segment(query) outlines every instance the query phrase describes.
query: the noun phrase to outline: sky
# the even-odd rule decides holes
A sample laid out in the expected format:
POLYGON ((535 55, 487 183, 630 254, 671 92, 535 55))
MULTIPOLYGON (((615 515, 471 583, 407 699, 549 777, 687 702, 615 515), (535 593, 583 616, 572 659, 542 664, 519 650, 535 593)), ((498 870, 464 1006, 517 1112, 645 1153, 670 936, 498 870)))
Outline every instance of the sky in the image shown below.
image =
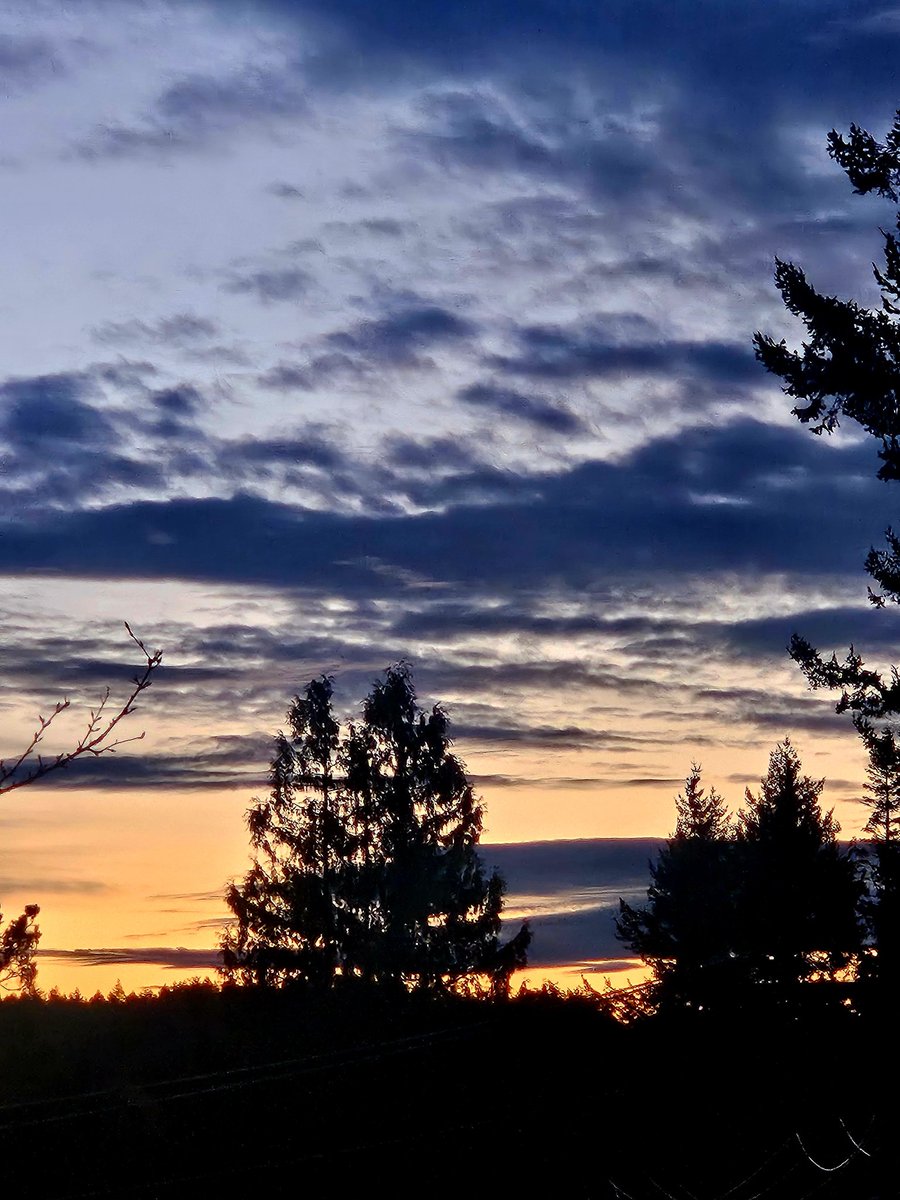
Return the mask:
POLYGON ((6 916, 40 903, 44 985, 156 985, 208 964, 226 916, 222 890, 249 867, 244 811, 264 786, 271 741, 294 694, 316 675, 333 674, 338 707, 350 716, 388 663, 410 661, 422 703, 447 706, 458 752, 486 803, 485 856, 508 875, 511 914, 535 917, 535 962, 546 967, 620 957, 609 918, 619 895, 637 896, 692 760, 735 807, 764 772, 771 746, 789 734, 850 838, 864 825, 862 752, 826 694, 811 694, 785 648, 795 629, 828 652, 853 644, 877 665, 900 654, 896 613, 868 608, 862 559, 890 521, 896 498, 876 477, 877 447, 853 429, 813 438, 751 352, 756 329, 800 342, 771 280, 775 255, 803 264, 818 289, 875 302, 871 265, 893 213, 876 199, 856 197, 825 151, 830 128, 887 130, 895 109, 900 7, 854 0, 658 0, 377 3, 360 0, 0 3, 0 162, 4 287, 0 300, 0 752, 13 753, 58 697, 73 701, 47 749, 65 747, 107 685, 123 699, 139 662, 123 621, 165 659, 129 728, 144 739, 0 801, 0 898, 6 916))

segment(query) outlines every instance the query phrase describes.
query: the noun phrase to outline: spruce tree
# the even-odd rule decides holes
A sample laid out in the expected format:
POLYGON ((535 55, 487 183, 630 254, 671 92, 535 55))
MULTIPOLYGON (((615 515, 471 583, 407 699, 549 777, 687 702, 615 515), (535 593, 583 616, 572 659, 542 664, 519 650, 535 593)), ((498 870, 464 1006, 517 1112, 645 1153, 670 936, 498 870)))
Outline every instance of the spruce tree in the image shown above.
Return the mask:
POLYGON ((862 889, 855 861, 836 839, 840 828, 831 811, 823 812, 820 802, 824 782, 802 774, 799 756, 787 737, 770 755, 769 766, 758 795, 746 790, 746 808, 740 813, 737 834, 736 906, 733 931, 734 951, 748 982, 774 985, 788 995, 794 985, 817 977, 833 979, 837 971, 847 966, 862 946, 857 911, 862 889))
POLYGON ((732 899, 732 823, 723 799, 713 787, 707 794, 701 785, 701 766, 693 763, 683 791, 676 798, 676 829, 650 868, 652 878, 646 907, 635 908, 621 901, 616 935, 652 967, 660 1007, 710 1008, 732 987, 733 965, 730 951, 732 899))
POLYGON ((361 719, 342 732, 332 708, 332 681, 327 678, 312 681, 288 712, 289 733, 276 736, 269 797, 256 802, 247 819, 257 859, 241 885, 231 885, 226 898, 236 920, 223 939, 224 969, 227 977, 273 985, 297 980, 324 987, 354 979, 440 992, 473 973, 489 975, 497 992, 506 988, 511 971, 524 964, 529 935, 525 928, 504 947, 498 942, 504 884, 498 873, 486 874, 476 853, 484 816, 460 761, 450 750, 449 718, 439 705, 426 714, 419 706, 408 665, 390 667, 365 700, 361 719))

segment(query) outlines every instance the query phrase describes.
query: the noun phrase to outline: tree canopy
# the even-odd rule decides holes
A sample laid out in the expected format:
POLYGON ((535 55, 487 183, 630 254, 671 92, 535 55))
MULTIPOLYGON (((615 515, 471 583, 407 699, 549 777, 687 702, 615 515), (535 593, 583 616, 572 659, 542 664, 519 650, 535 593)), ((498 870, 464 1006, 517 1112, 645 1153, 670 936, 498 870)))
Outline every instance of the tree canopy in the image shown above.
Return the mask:
POLYGON ((837 841, 838 825, 819 805, 823 783, 802 775, 798 754, 787 738, 773 750, 758 795, 746 789, 745 807, 732 822, 720 794, 700 788, 700 768, 695 763, 676 802, 677 826, 653 865, 647 905, 637 909, 621 901, 617 935, 652 967, 660 1006, 705 1009, 732 1003, 757 985, 770 985, 783 994, 811 978, 832 977, 861 950, 861 931, 857 915, 862 888, 855 861, 837 841))
POLYGON ((709 1007, 732 976, 731 944, 733 899, 731 890, 732 824, 722 796, 713 788, 707 793, 701 785, 701 767, 695 762, 676 801, 677 827, 650 868, 652 878, 646 907, 634 908, 621 900, 616 935, 652 967, 661 1005, 709 1007))
MULTIPOLYGON (((833 433, 846 416, 880 441, 878 477, 884 480, 900 479, 900 298, 900 211, 895 216, 896 232, 883 230, 884 262, 872 268, 881 293, 881 309, 869 310, 853 300, 818 293, 799 266, 776 259, 775 279, 786 308, 804 323, 807 337, 799 350, 789 349, 785 342, 757 332, 754 341, 757 357, 769 371, 782 378, 786 394, 798 401, 792 412, 816 434, 833 433)), ((900 676, 894 667, 887 676, 867 668, 852 646, 843 662, 825 659, 801 636, 793 636, 790 653, 801 666, 811 686, 840 690, 839 711, 849 711, 867 744, 874 732, 871 722, 900 715, 900 676)), ((829 154, 844 170, 857 194, 875 193, 896 204, 900 195, 900 110, 883 144, 854 124, 847 139, 833 129, 828 137, 829 154)), ((869 590, 870 600, 880 608, 888 601, 900 603, 900 540, 889 527, 886 550, 870 550, 864 566, 880 590, 869 590)))
POLYGON ((484 812, 468 781, 463 763, 450 751, 449 718, 438 704, 426 713, 418 703, 409 666, 403 663, 390 667, 363 703, 361 719, 341 728, 332 707, 333 683, 328 676, 311 681, 287 712, 288 733, 278 732, 270 772, 271 794, 253 805, 247 818, 256 860, 241 884, 231 885, 226 898, 236 920, 222 941, 225 976, 248 982, 278 984, 296 980, 323 987, 351 979, 408 986, 425 991, 442 990, 471 974, 489 974, 498 990, 506 988, 511 970, 524 963, 528 937, 526 927, 504 947, 498 941, 504 884, 498 873, 486 874, 476 854, 484 812))
POLYGON ((831 811, 822 811, 820 800, 824 782, 802 774, 800 758, 788 738, 771 751, 768 770, 756 795, 748 787, 736 830, 740 876, 735 950, 752 981, 789 986, 817 976, 832 977, 861 949, 861 934, 856 911, 863 892, 854 860, 836 839, 840 828, 831 811))

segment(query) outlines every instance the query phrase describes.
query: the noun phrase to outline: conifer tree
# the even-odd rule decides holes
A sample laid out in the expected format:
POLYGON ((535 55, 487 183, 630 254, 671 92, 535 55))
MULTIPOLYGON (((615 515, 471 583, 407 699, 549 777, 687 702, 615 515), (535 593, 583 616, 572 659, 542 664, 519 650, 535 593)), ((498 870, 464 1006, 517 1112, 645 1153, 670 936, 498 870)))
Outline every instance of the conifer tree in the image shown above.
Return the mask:
POLYGON ((799 756, 787 737, 770 755, 769 766, 758 795, 746 790, 746 808, 740 813, 737 834, 737 901, 733 933, 735 954, 748 981, 787 988, 815 977, 833 978, 861 949, 861 933, 856 912, 863 890, 854 861, 836 840, 840 828, 830 811, 824 813, 819 802, 825 782, 802 775, 799 756))
POLYGON ((863 831, 872 840, 866 850, 870 892, 863 906, 875 956, 865 959, 866 974, 893 990, 900 981, 900 750, 890 729, 884 729, 869 738, 869 758, 866 788, 871 806, 870 815, 863 831))
POLYGON ((794 985, 815 978, 831 978, 861 950, 861 932, 856 913, 863 889, 854 859, 837 843, 838 826, 830 812, 823 812, 819 801, 824 783, 802 775, 799 757, 788 739, 774 749, 758 795, 746 791, 746 806, 734 823, 714 788, 707 796, 700 786, 700 769, 695 763, 676 802, 677 826, 652 868, 647 906, 636 909, 621 901, 617 935, 652 967, 660 1007, 697 1009, 732 1008, 760 986, 769 984, 781 997, 790 993, 794 985))
MULTIPOLYGON (((783 380, 785 393, 797 401, 792 413, 818 435, 835 432, 842 418, 852 419, 880 442, 881 480, 900 480, 900 227, 900 211, 894 220, 898 232, 884 231, 884 263, 872 269, 881 292, 881 309, 869 310, 854 301, 818 293, 799 266, 776 259, 775 280, 787 309, 802 320, 807 333, 800 350, 790 350, 785 343, 757 332, 753 341, 759 361, 783 380)), ((900 674, 892 667, 888 675, 866 668, 862 657, 851 647, 843 662, 824 658, 801 636, 793 636, 790 650, 813 688, 825 687, 840 691, 837 711, 849 711, 866 743, 875 730, 870 722, 900 716, 900 674)), ((883 144, 854 124, 847 139, 833 129, 828 136, 829 154, 844 170, 857 194, 874 193, 896 204, 900 198, 900 110, 883 144)), ((869 599, 878 607, 900 600, 900 539, 888 528, 886 550, 871 550, 864 566, 879 588, 869 590, 869 599)))
MULTIPOLYGON (((880 442, 878 478, 900 480, 900 230, 900 211, 896 212, 893 230, 883 230, 884 262, 872 269, 881 294, 880 309, 870 310, 853 301, 818 293, 797 265, 776 260, 775 278, 786 307, 805 324, 807 337, 798 351, 759 333, 754 340, 759 361, 784 381, 784 392, 798 401, 792 412, 816 434, 834 432, 843 417, 853 420, 880 442)), ((837 712, 849 712, 869 754, 868 786, 873 808, 865 830, 873 839, 873 894, 865 909, 880 959, 879 978, 896 975, 894 944, 900 941, 894 787, 898 769, 897 737, 900 727, 900 673, 895 665, 885 672, 869 668, 852 644, 843 660, 823 657, 802 635, 792 637, 791 654, 803 670, 811 687, 838 691, 837 712)), ((855 124, 846 138, 833 129, 828 138, 829 154, 844 170, 857 195, 873 193, 895 205, 900 201, 900 110, 883 143, 855 124)), ((870 549, 864 567, 877 586, 869 589, 869 600, 878 608, 900 602, 900 537, 888 527, 885 549, 870 549)))
POLYGON ((476 853, 484 815, 459 759, 450 752, 449 720, 440 705, 425 713, 418 704, 409 666, 398 663, 375 685, 363 706, 362 718, 342 732, 332 710, 332 681, 327 678, 312 681, 288 712, 289 735, 278 733, 270 776, 271 794, 252 808, 247 819, 257 859, 241 885, 231 885, 226 898, 236 920, 223 939, 224 974, 242 981, 277 985, 294 980, 325 987, 355 978, 437 992, 474 973, 491 975, 496 991, 503 991, 513 969, 524 964, 529 936, 525 928, 504 947, 498 942, 504 883, 497 873, 486 875, 476 853))
POLYGON ((648 905, 636 909, 621 900, 616 935, 652 967, 661 1006, 710 1007, 731 986, 733 971, 730 949, 732 902, 732 823, 721 795, 712 787, 708 793, 701 786, 701 766, 693 763, 683 791, 676 798, 676 829, 651 867, 652 882, 648 890, 648 905))

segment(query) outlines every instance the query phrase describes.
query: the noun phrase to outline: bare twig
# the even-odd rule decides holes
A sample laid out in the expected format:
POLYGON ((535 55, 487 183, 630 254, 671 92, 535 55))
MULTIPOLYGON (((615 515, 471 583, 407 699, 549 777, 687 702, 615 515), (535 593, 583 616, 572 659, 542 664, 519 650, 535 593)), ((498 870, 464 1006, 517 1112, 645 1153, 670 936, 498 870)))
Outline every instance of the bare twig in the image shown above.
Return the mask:
POLYGON ((106 753, 114 753, 120 746, 143 739, 144 732, 128 738, 111 737, 121 721, 132 712, 139 695, 151 686, 152 675, 162 662, 162 650, 150 652, 125 621, 125 626, 130 638, 140 650, 145 660, 143 670, 132 679, 133 688, 126 701, 114 716, 107 715, 110 692, 108 687, 95 710, 91 708, 89 719, 80 739, 73 747, 50 758, 34 755, 46 732, 56 718, 71 706, 68 698, 58 701, 47 717, 39 715, 38 726, 27 745, 12 762, 0 761, 0 795, 32 783, 53 771, 64 768, 83 755, 99 756, 106 753))

